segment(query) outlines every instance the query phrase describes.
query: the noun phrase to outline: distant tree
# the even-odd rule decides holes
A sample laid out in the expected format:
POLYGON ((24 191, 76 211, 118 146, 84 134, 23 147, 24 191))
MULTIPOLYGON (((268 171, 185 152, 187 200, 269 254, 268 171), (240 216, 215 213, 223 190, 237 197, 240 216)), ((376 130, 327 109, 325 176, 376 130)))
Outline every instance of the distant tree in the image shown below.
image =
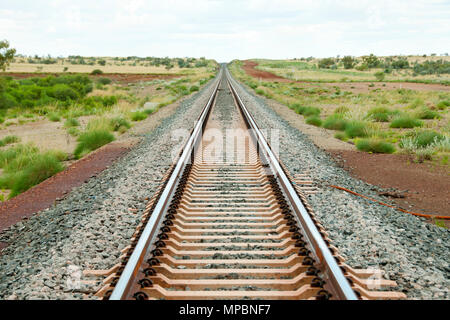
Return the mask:
POLYGON ((342 59, 343 64, 345 69, 350 69, 354 67, 356 63, 356 59, 355 59, 351 56, 344 56, 342 59))
POLYGON ((102 59, 100 60, 98 60, 98 64, 102 66, 105 66, 106 64, 106 60, 102 59))
POLYGON ((16 52, 16 49, 12 48, 9 48, 9 42, 6 40, 2 40, 4 41, 0 41, 0 69, 4 70, 5 72, 6 68, 13 59, 16 52))
POLYGON ((325 59, 321 59, 318 63, 318 67, 320 68, 327 69, 331 68, 331 66, 335 64, 335 62, 333 58, 323 58, 325 59))
POLYGON ((363 64, 367 65, 368 68, 375 68, 379 66, 380 65, 380 61, 375 55, 371 54, 368 56, 363 56, 362 59, 363 60, 363 64))

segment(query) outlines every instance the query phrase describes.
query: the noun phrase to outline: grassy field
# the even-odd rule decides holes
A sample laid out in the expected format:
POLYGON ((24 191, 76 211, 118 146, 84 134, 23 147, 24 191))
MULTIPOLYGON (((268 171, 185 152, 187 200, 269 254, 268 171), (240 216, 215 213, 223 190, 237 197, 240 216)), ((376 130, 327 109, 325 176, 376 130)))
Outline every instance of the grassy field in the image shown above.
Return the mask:
MULTIPOLYGON (((74 74, 60 73, 56 76, 34 77, 16 79, 10 76, 0 78, 0 201, 15 196, 64 169, 65 161, 81 158, 96 149, 116 139, 132 127, 134 123, 144 120, 159 109, 197 91, 216 75, 218 64, 211 60, 202 60, 196 68, 194 59, 192 64, 189 68, 165 68, 153 66, 148 67, 166 74, 175 72, 177 77, 134 82, 115 82, 106 76, 93 78, 85 73, 74 74)), ((178 60, 170 60, 170 64, 175 64, 178 60)), ((27 62, 25 68, 32 64, 27 62)), ((88 66, 97 69, 99 66, 88 66)))
POLYGON ((61 73, 65 72, 70 73, 90 73, 95 70, 100 70, 104 73, 143 74, 195 74, 199 72, 207 72, 210 63, 206 59, 184 58, 178 58, 174 59, 149 57, 148 58, 130 57, 123 58, 121 57, 85 57, 75 56, 67 58, 37 57, 27 57, 19 56, 7 67, 6 72, 17 73, 61 73))
MULTIPOLYGON (((404 153, 413 154, 418 161, 426 161, 433 160, 447 166, 450 149, 450 126, 449 121, 450 91, 424 90, 419 91, 405 89, 387 90, 383 86, 362 92, 354 92, 342 90, 338 85, 332 85, 318 82, 314 79, 314 83, 302 82, 280 82, 254 78, 248 75, 242 68, 243 62, 234 60, 230 67, 232 74, 251 88, 258 94, 277 101, 288 106, 304 117, 306 123, 327 129, 331 136, 354 144, 357 149, 367 152, 380 153, 404 153)), ((271 71, 285 65, 286 72, 292 65, 292 61, 273 61, 271 71)), ((317 76, 321 76, 320 71, 317 76)))
POLYGON ((440 60, 447 70, 450 70, 450 57, 446 56, 433 57, 411 56, 401 57, 377 57, 378 64, 374 67, 369 68, 364 63, 361 57, 354 60, 351 68, 346 69, 342 59, 335 58, 331 58, 321 64, 321 59, 314 59, 310 58, 301 60, 273 60, 255 59, 254 61, 258 63, 257 69, 270 72, 288 79, 315 82, 341 82, 364 81, 378 81, 377 76, 383 78, 382 81, 437 83, 450 84, 450 77, 449 73, 438 73, 426 74, 432 71, 433 64, 429 69, 427 64, 423 67, 424 63, 439 63, 440 60))

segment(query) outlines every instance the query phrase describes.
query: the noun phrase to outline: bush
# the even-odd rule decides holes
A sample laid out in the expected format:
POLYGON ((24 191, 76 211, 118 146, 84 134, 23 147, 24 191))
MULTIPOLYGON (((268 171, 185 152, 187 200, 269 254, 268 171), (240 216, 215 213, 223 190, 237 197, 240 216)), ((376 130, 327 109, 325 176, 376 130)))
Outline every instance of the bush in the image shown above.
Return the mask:
POLYGON ((344 56, 342 59, 343 64, 345 69, 349 69, 353 68, 357 61, 351 56, 344 56))
POLYGON ((195 85, 190 87, 190 92, 192 92, 199 91, 199 87, 195 85))
POLYGON ((345 128, 348 122, 347 120, 343 119, 342 115, 336 114, 335 114, 326 118, 324 122, 323 123, 323 127, 327 129, 335 130, 339 130, 341 131, 345 130, 345 128))
POLYGON ((147 114, 144 112, 140 111, 136 111, 131 113, 130 117, 132 121, 141 121, 146 119, 147 118, 147 114))
POLYGON ((66 84, 56 84, 56 85, 46 91, 47 95, 61 101, 76 100, 79 98, 79 94, 72 88, 66 84))
POLYGON ((391 122, 390 127, 391 128, 408 128, 421 127, 424 123, 420 120, 407 115, 403 115, 405 116, 400 116, 396 118, 391 122))
POLYGON ((400 143, 400 147, 406 149, 410 149, 425 148, 432 145, 440 142, 441 141, 445 140, 445 136, 435 131, 430 130, 422 131, 421 132, 417 131, 409 133, 404 137, 400 143))
POLYGON ((383 81, 385 77, 385 73, 381 71, 377 72, 374 75, 378 81, 383 81))
POLYGON ((103 71, 99 69, 95 69, 90 73, 93 75, 99 75, 103 74, 103 71))
POLYGON ((425 107, 423 107, 416 113, 416 117, 420 119, 437 119, 441 118, 441 117, 438 112, 425 107))
POLYGON ((23 145, 19 144, 19 145, 12 147, 9 148, 5 150, 0 150, 0 168, 3 168, 7 166, 12 161, 17 157, 21 155, 33 154, 38 152, 37 148, 31 145, 23 145))
POLYGON ((9 196, 11 198, 23 192, 36 185, 64 169, 64 167, 57 158, 57 157, 49 153, 41 154, 35 157, 31 163, 27 166, 17 175, 15 180, 12 185, 11 192, 9 196))
POLYGON ((294 108, 296 112, 303 115, 307 117, 310 116, 318 116, 321 112, 322 111, 318 108, 314 107, 307 107, 296 105, 295 104, 294 108))
POLYGON ((345 133, 349 138, 362 137, 366 137, 367 135, 367 124, 363 122, 357 121, 351 121, 346 124, 345 129, 345 133))
POLYGON ((376 108, 371 108, 368 112, 366 118, 371 119, 378 122, 388 122, 391 114, 392 114, 392 111, 387 108, 383 107, 374 107, 376 108))
POLYGON ((328 69, 335 64, 335 62, 333 58, 325 58, 320 60, 319 59, 318 66, 319 68, 323 68, 328 69))
POLYGON ((0 147, 2 147, 9 144, 16 143, 20 141, 20 138, 14 135, 9 135, 11 136, 7 136, 0 140, 0 147))
POLYGON ((59 122, 61 120, 60 116, 56 113, 51 113, 48 115, 48 119, 53 122, 59 122))
POLYGON ((388 154, 395 152, 395 147, 391 144, 387 142, 381 140, 375 139, 361 139, 356 142, 356 146, 358 150, 366 152, 381 153, 390 153, 388 154))
POLYGON ((450 101, 446 100, 442 100, 444 101, 440 101, 437 105, 437 108, 440 110, 445 110, 449 105, 450 107, 450 101))
POLYGON ((87 154, 101 147, 102 146, 111 142, 115 139, 113 134, 106 130, 97 129, 99 130, 94 130, 83 133, 78 137, 78 144, 74 152, 75 157, 78 159, 87 154))
POLYGON ((113 130, 114 131, 120 131, 121 127, 122 128, 128 129, 131 128, 131 125, 125 118, 121 117, 116 117, 111 119, 110 118, 110 123, 113 130))
POLYGON ((107 85, 111 83, 112 81, 111 79, 103 77, 102 77, 98 79, 97 82, 103 85, 107 85))
POLYGON ((306 123, 309 124, 320 127, 322 125, 322 121, 320 117, 313 115, 306 118, 306 123))
POLYGON ((74 127, 76 127, 80 125, 79 121, 75 118, 68 118, 65 122, 64 126, 67 128, 74 127))

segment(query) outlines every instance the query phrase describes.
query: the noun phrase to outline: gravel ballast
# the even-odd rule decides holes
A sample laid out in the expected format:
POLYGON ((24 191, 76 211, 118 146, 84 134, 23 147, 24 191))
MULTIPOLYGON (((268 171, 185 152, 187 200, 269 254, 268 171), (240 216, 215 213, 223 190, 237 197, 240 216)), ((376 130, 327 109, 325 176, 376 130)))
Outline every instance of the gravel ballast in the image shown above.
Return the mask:
POLYGON ((161 178, 172 163, 171 155, 174 149, 178 149, 183 146, 180 138, 172 139, 172 131, 178 129, 186 129, 188 133, 193 127, 202 109, 210 96, 215 81, 211 81, 204 89, 181 102, 175 113, 164 119, 158 127, 150 133, 143 136, 143 140, 124 157, 80 187, 74 189, 67 197, 50 208, 35 214, 30 219, 18 223, 11 227, 0 235, 0 241, 9 243, 0 255, 0 299, 92 299, 100 286, 99 279, 84 277, 82 272, 89 269, 98 270, 106 270, 118 263, 121 250, 128 245, 133 234, 141 219, 141 215, 149 198, 161 183, 161 178))
POLYGON ((280 158, 292 174, 307 173, 312 177, 319 192, 308 196, 309 201, 321 222, 329 233, 331 238, 348 264, 355 268, 372 268, 385 270, 385 279, 395 280, 399 286, 391 290, 404 292, 409 299, 450 299, 450 270, 449 266, 450 256, 450 231, 425 222, 420 218, 369 201, 330 187, 328 185, 337 185, 383 201, 377 194, 381 189, 350 176, 348 172, 339 167, 327 153, 315 146, 308 137, 279 116, 270 106, 271 101, 256 96, 243 86, 233 81, 239 94, 261 129, 278 129, 280 138, 280 158))

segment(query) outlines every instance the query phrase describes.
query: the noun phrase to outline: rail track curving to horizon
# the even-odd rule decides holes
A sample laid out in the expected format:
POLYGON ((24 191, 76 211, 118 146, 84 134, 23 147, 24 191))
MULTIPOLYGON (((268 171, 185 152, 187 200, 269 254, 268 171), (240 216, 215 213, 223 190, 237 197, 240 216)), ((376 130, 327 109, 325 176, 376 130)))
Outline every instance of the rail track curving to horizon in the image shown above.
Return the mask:
POLYGON ((234 80, 223 65, 212 93, 176 162, 166 175, 161 186, 150 201, 129 246, 123 250, 122 262, 110 271, 103 288, 96 294, 104 299, 290 299, 394 299, 405 298, 405 294, 379 289, 397 285, 394 281, 375 278, 372 270, 355 270, 347 265, 317 219, 301 188, 302 182, 290 176, 252 117, 235 88, 234 80), (230 134, 233 139, 227 139, 225 145, 220 137, 230 134))

